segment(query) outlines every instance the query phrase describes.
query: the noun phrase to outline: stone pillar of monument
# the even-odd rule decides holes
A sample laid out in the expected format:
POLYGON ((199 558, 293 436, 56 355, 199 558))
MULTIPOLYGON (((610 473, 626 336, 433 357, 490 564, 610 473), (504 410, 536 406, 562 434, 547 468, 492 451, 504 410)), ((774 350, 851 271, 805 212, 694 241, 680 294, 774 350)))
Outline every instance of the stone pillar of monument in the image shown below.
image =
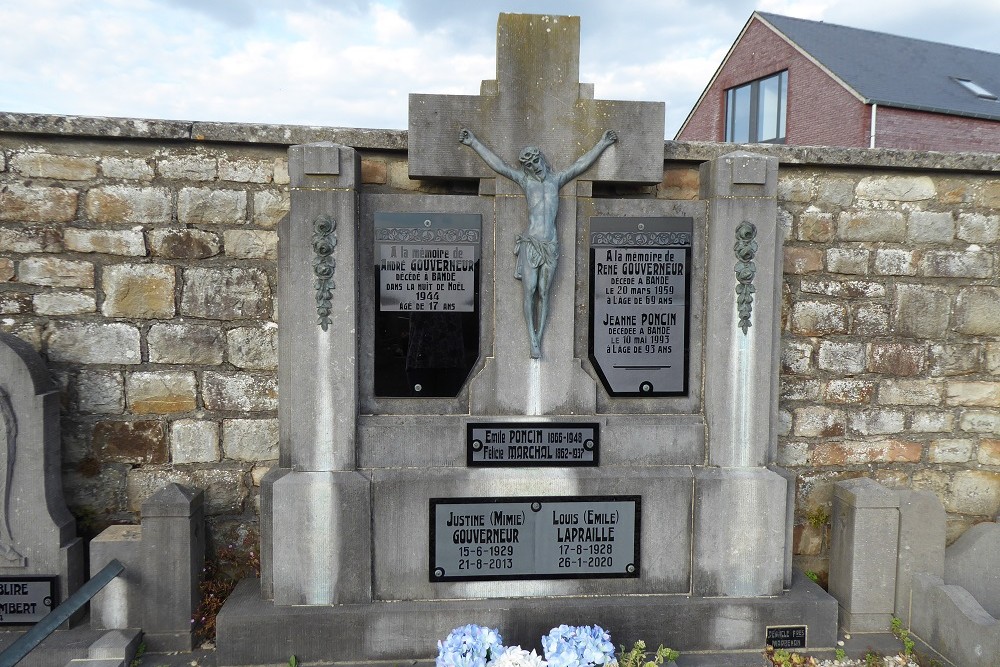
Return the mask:
POLYGON ((281 238, 279 264, 279 394, 280 466, 269 473, 262 490, 262 589, 280 605, 357 603, 371 601, 370 550, 370 480, 356 471, 356 423, 358 412, 356 227, 361 159, 352 148, 322 142, 290 148, 291 214, 279 230, 281 238))
POLYGON ((782 239, 777 217, 777 159, 736 151, 701 165, 702 198, 708 202, 709 231, 704 400, 708 435, 708 466, 696 473, 695 488, 693 594, 709 596, 747 596, 780 594, 785 582, 789 512, 787 477, 765 466, 773 461, 776 443, 782 239))

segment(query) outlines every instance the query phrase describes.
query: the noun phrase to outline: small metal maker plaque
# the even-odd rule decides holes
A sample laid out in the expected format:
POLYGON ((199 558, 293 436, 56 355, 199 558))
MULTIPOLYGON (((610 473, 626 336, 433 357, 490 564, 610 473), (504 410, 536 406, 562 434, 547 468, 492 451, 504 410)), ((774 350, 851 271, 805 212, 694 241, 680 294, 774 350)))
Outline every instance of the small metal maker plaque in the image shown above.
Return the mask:
POLYGON ((0 625, 29 624, 36 623, 46 616, 55 606, 55 591, 56 577, 0 577, 0 625))
POLYGON ((593 578, 627 578, 639 576, 641 496, 575 496, 565 497, 449 498, 430 499, 430 582, 481 580, 593 578))
POLYGON ((608 393, 613 396, 637 396, 642 397, 686 395, 688 390, 687 366, 689 317, 688 304, 690 259, 693 235, 693 219, 664 217, 648 218, 593 217, 590 222, 591 303, 590 314, 590 357, 608 393))
POLYGON ((497 422, 493 423, 468 423, 467 428, 467 465, 473 467, 565 466, 597 466, 599 462, 599 424, 571 422, 560 423, 546 422, 497 422))
POLYGON ((765 644, 773 647, 776 649, 797 649, 806 648, 807 644, 807 626, 770 626, 766 628, 765 644))

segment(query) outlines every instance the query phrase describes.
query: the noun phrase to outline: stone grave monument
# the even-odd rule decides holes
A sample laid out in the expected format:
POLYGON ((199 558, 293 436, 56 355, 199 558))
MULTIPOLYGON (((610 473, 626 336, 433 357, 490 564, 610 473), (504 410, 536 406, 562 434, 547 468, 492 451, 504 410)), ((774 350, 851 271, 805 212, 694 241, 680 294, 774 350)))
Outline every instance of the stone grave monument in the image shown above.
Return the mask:
POLYGON ((65 505, 62 490, 58 392, 43 360, 29 344, 10 334, 0 333, 0 625, 7 629, 20 629, 37 622, 79 588, 85 580, 83 543, 76 533, 75 521, 65 505))
POLYGON ((579 18, 502 14, 498 24, 497 76, 473 96, 411 95, 408 149, 410 177, 469 183, 465 194, 384 194, 361 187, 359 155, 351 148, 323 142, 290 148, 292 211, 280 234, 280 461, 261 484, 262 579, 240 584, 218 618, 219 665, 299 661, 413 660, 433 658, 436 642, 457 626, 475 622, 500 629, 506 643, 538 648, 539 638, 557 624, 600 624, 618 644, 641 639, 686 651, 834 645, 837 602, 791 569, 792 478, 775 466, 781 241, 777 220, 777 161, 737 152, 702 165, 700 201, 660 200, 638 185, 659 183, 663 176, 664 105, 595 99, 592 85, 579 82, 579 18))

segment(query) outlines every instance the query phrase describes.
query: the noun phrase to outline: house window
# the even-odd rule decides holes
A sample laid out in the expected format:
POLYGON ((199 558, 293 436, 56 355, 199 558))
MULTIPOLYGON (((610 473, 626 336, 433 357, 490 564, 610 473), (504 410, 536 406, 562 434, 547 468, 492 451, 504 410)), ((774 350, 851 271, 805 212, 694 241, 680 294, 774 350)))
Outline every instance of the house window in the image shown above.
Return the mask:
POLYGON ((787 70, 777 74, 748 83, 738 87, 731 88, 726 91, 726 124, 725 141, 737 143, 784 143, 786 130, 787 88, 787 70))
POLYGON ((998 96, 986 89, 974 81, 967 79, 955 77, 954 80, 963 86, 978 97, 983 99, 992 100, 998 100, 998 96))

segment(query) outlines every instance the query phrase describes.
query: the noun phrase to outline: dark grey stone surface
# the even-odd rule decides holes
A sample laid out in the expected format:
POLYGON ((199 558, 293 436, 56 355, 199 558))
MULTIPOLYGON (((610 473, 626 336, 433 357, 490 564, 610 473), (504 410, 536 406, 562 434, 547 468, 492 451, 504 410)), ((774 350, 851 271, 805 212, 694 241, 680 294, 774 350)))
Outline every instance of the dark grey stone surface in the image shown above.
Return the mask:
POLYGON ((540 649, 540 637, 559 624, 598 624, 610 632, 616 646, 641 639, 654 646, 662 643, 684 652, 703 650, 763 650, 766 625, 808 625, 809 647, 834 647, 836 640, 836 601, 803 576, 797 575, 793 587, 782 596, 761 598, 692 598, 682 595, 612 596, 394 602, 328 607, 278 607, 261 601, 256 581, 246 580, 237 587, 219 616, 216 658, 218 665, 286 663, 291 654, 301 662, 318 661, 340 663, 382 660, 398 663, 434 659, 437 641, 456 627, 472 622, 498 628, 506 643, 540 649))
POLYGON ((909 625, 912 612, 911 581, 915 573, 922 572, 941 577, 945 571, 946 515, 943 505, 934 492, 926 490, 899 490, 900 506, 899 542, 897 558, 895 604, 895 615, 909 625))
POLYGON ((62 490, 59 409, 59 398, 44 361, 29 344, 10 334, 0 333, 0 500, 0 576, 56 576, 59 600, 64 600, 82 584, 85 577, 83 543, 76 535, 75 521, 66 506, 62 490))
POLYGON ((702 468, 695 472, 692 594, 696 596, 744 597, 758 595, 780 595, 783 588, 785 573, 785 554, 787 482, 783 476, 764 468, 702 468))
POLYGON ((829 591, 839 602, 841 627, 849 633, 884 632, 888 629, 894 608, 899 524, 899 496, 867 477, 837 482, 834 488, 830 558, 829 591))
POLYGON ((948 585, 939 577, 924 573, 916 573, 912 580, 912 591, 913 609, 911 627, 915 634, 957 665, 964 667, 994 667, 1000 654, 1000 623, 980 605, 969 591, 960 586, 948 585))
POLYGON ((147 645, 154 650, 191 650, 193 643, 191 619, 201 599, 200 585, 205 557, 204 491, 187 488, 172 482, 152 495, 142 506, 142 627, 147 645))
POLYGON ((981 606, 992 616, 1000 618, 1000 524, 993 522, 984 522, 971 527, 946 550, 944 564, 944 580, 949 585, 961 586, 970 592, 981 606))
POLYGON ((354 471, 316 472, 292 471, 273 483, 272 542, 273 596, 276 604, 299 605, 354 604, 371 601, 371 530, 370 483, 367 477, 354 471))
POLYGON ((90 542, 90 577, 96 575, 112 560, 118 560, 126 569, 94 596, 90 603, 90 623, 96 629, 111 629, 138 628, 142 626, 143 601, 142 596, 142 526, 122 525, 108 527, 90 542))

